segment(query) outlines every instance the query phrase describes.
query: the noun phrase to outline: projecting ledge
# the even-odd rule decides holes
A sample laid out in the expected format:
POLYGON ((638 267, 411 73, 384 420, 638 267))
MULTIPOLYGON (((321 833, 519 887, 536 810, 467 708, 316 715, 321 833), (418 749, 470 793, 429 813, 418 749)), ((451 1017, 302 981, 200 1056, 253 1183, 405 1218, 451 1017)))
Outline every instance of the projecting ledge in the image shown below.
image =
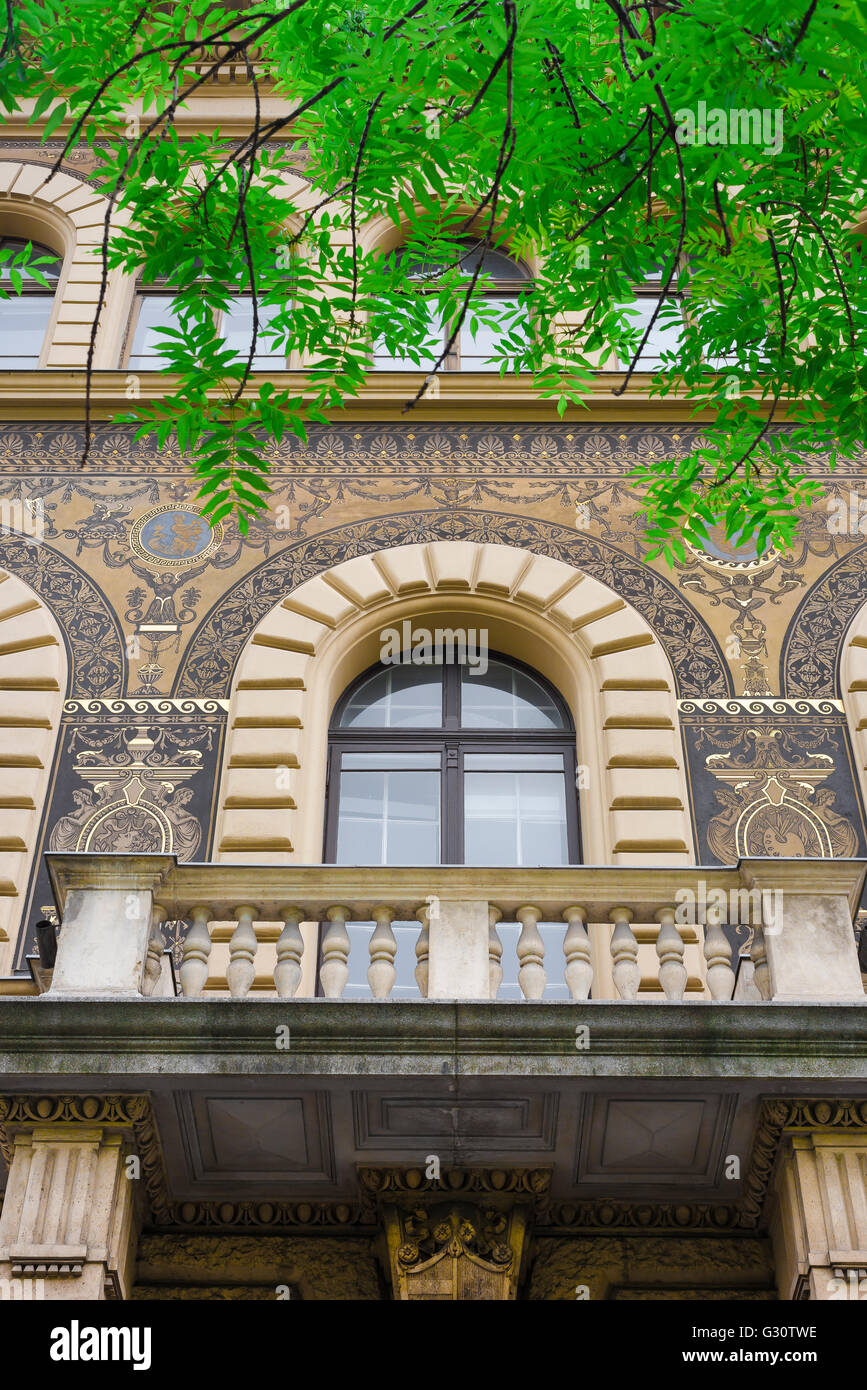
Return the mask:
POLYGON ((222 1000, 55 1000, 45 997, 0 1000, 0 1069, 8 1078, 44 1077, 46 1086, 99 1075, 102 1088, 128 1077, 233 1073, 273 1077, 292 1076, 432 1075, 453 1070, 458 1057, 462 1074, 498 1076, 755 1078, 861 1082, 867 1077, 867 1010, 860 1003, 792 1004, 569 1002, 476 1003, 291 1000, 250 1003, 222 1000), (274 1046, 280 1028, 289 1029, 289 1049, 274 1046), (587 1027, 587 1047, 576 1047, 576 1029, 587 1027))

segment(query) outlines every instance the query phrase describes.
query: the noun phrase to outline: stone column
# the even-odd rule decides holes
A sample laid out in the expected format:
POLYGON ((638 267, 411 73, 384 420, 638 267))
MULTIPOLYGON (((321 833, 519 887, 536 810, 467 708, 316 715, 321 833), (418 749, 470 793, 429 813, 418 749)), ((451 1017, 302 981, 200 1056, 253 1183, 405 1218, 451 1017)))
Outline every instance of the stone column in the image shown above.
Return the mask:
POLYGON ((172 856, 138 855, 107 857, 47 855, 55 885, 58 868, 62 869, 65 898, 57 903, 63 917, 51 987, 43 998, 54 998, 64 995, 87 995, 140 998, 153 916, 154 893, 176 861, 172 856))
POLYGON ((780 1298, 790 1300, 809 1299, 818 1301, 867 1300, 867 1125, 854 1132, 831 1128, 785 1135, 773 1183, 771 1228, 780 1298))
POLYGON ((769 975, 769 998, 774 1001, 821 1002, 831 1000, 866 1003, 852 924, 859 903, 864 874, 864 860, 742 860, 739 869, 754 908, 760 905, 764 927, 762 933, 769 975))
POLYGON ((451 901, 441 897, 438 904, 438 912, 429 914, 429 968, 427 997, 431 999, 468 1000, 488 999, 490 995, 489 944, 489 905, 487 901, 451 901))
POLYGON ((15 1280, 30 1290, 32 1297, 56 1300, 99 1300, 128 1297, 132 1285, 140 1215, 138 1168, 127 1163, 131 1136, 126 1126, 62 1122, 17 1124, 6 1135, 6 1147, 12 1147, 10 1171, 0 1221, 0 1281, 15 1280))

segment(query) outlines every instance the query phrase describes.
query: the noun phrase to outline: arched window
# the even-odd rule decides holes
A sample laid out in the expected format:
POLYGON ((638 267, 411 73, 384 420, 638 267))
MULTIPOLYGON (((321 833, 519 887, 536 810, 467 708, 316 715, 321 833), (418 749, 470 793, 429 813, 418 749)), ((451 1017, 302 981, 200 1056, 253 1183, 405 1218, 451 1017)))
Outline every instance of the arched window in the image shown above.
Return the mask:
MULTIPOLYGON (((336 707, 330 738, 329 795, 325 853, 326 862, 361 865, 421 865, 453 864, 551 866, 578 862, 578 835, 574 729, 564 702, 541 678, 518 663, 500 656, 476 662, 449 660, 423 665, 408 664, 412 652, 405 650, 398 664, 377 666, 350 687, 336 707)), ((440 629, 445 656, 456 654, 454 630, 440 629)), ((438 632, 432 632, 430 648, 436 653, 438 632)))
POLYGON ((3 292, 0 302, 0 369, 35 368, 39 366, 62 263, 62 258, 46 246, 13 237, 0 237, 0 288, 3 292), (40 262, 36 267, 47 284, 15 266, 15 261, 28 251, 26 263, 40 262))
MULTIPOLYGON (((166 340, 159 335, 162 328, 177 329, 181 325, 171 308, 176 289, 162 280, 138 290, 134 307, 127 364, 130 370, 160 370, 169 364, 163 353, 166 340)), ((245 362, 252 342, 253 324, 252 295, 239 295, 228 302, 228 309, 219 315, 218 332, 239 362, 245 362)), ((272 338, 267 334, 267 326, 277 311, 275 307, 259 304, 259 326, 252 370, 283 370, 287 364, 284 352, 274 347, 272 338)))
MULTIPOLYGON (((484 288, 487 309, 491 310, 495 323, 473 322, 470 313, 466 317, 456 340, 442 365, 442 370, 499 372, 502 361, 489 360, 507 337, 526 334, 527 318, 526 298, 520 295, 529 288, 530 276, 525 266, 502 251, 480 247, 477 242, 468 241, 459 263, 461 275, 473 276, 483 258, 482 273, 489 278, 484 288)), ((442 321, 432 298, 428 317, 431 338, 438 341, 438 352, 417 362, 403 355, 391 344, 381 340, 374 345, 373 365, 376 370, 431 370, 440 352, 450 340, 453 324, 442 321)), ((429 287, 431 296, 435 294, 439 275, 444 267, 431 263, 413 265, 409 278, 429 287)))

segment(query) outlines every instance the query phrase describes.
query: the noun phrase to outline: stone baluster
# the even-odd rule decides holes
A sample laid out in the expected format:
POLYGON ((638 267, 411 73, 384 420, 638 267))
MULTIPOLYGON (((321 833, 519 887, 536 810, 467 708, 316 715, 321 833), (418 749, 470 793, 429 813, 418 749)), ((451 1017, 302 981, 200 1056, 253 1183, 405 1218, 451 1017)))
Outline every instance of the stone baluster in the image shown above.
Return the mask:
POLYGON ((586 928, 587 912, 584 907, 572 905, 563 910, 562 917, 568 923, 564 939, 565 971, 565 978, 572 1000, 588 999, 593 977, 593 971, 590 940, 586 928))
POLYGON ((671 908, 662 908, 656 914, 656 920, 661 924, 656 943, 656 950, 659 960, 659 979, 667 1000, 678 1001, 683 999, 687 978, 687 970, 684 964, 684 942, 675 922, 675 911, 671 908))
POLYGON ((327 909, 326 916, 330 924, 325 931, 322 942, 322 963, 320 969, 320 976, 324 992, 326 998, 341 998, 345 988, 349 973, 348 959, 351 945, 346 923, 352 911, 346 906, 336 905, 327 909))
POLYGON ((637 996, 640 979, 640 971, 637 963, 638 951, 638 943, 631 929, 632 911, 626 907, 618 906, 609 912, 609 918, 615 925, 610 944, 611 955, 613 964, 613 979, 619 995, 624 999, 633 999, 637 996))
POLYGON ((277 994, 279 998, 290 998, 294 997, 301 981, 302 974, 303 938, 299 924, 304 918, 304 909, 289 904, 280 910, 280 918, 285 924, 276 944, 276 962, 274 972, 274 981, 277 994))
POLYGON ((415 952, 417 959, 414 975, 422 997, 428 997, 429 977, 429 962, 430 940, 429 907, 425 905, 417 910, 415 915, 421 926, 415 947, 415 952))
POLYGON ((767 956, 767 947, 762 926, 754 922, 753 927, 754 933, 750 948, 750 958, 754 967, 754 982, 763 1000, 768 1000, 771 994, 770 983, 770 974, 767 956))
POLYGON ((244 998, 249 992, 255 977, 255 957, 258 943, 253 924, 256 914, 255 908, 247 905, 235 907, 234 913, 237 925, 229 944, 230 961, 227 970, 227 982, 231 998, 244 998))
POLYGON ((207 906, 198 905, 192 908, 191 917, 192 921, 184 941, 182 962, 179 973, 183 997, 196 999, 202 995, 209 971, 209 960, 211 948, 211 941, 209 928, 210 910, 207 906))
POLYGON ((522 929, 517 945, 517 953, 519 961, 518 980, 525 999, 542 999, 546 982, 546 973, 543 962, 545 949, 537 924, 542 915, 540 909, 529 904, 517 909, 516 918, 521 923, 522 929))
POLYGON ((489 996, 492 1000, 497 998, 503 975, 502 959, 503 947, 496 928, 502 917, 501 911, 494 906, 489 905, 488 912, 489 922, 488 943, 489 965, 489 996))
POLYGON ((705 923, 703 952, 707 965, 707 986, 712 998, 716 1001, 725 1002, 731 1000, 735 984, 735 972, 732 966, 733 947, 725 934, 719 921, 713 920, 705 923))
POLYGON ((162 960, 166 945, 162 927, 168 916, 166 909, 154 903, 153 913, 147 947, 142 980, 142 993, 146 996, 151 996, 160 980, 162 969, 162 960))
POLYGON ((367 972, 368 982, 374 999, 388 999, 394 986, 396 975, 395 962, 397 943, 391 924, 395 915, 392 909, 383 905, 377 905, 371 910, 376 925, 369 942, 370 963, 367 972))

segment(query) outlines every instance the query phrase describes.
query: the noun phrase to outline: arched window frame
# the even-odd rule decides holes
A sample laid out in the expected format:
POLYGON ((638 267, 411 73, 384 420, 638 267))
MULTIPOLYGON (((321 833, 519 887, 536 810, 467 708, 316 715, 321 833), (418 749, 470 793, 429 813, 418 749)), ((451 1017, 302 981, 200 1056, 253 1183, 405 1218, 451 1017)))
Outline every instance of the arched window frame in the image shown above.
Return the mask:
MULTIPOLYGON (((519 272, 512 277, 487 273, 487 282, 480 286, 480 291, 488 301, 516 301, 532 287, 532 275, 529 268, 502 248, 484 247, 469 237, 466 242, 466 254, 460 258, 460 265, 466 260, 471 262, 466 274, 471 274, 474 268, 473 259, 480 251, 486 260, 508 262, 519 272)), ((451 372, 468 371, 499 372, 501 363, 497 361, 487 361, 482 353, 475 354, 468 352, 468 345, 477 337, 470 323, 472 315, 468 313, 439 370, 451 372)), ((375 370, 426 370, 434 366, 437 357, 431 357, 426 368, 424 358, 420 365, 381 350, 374 344, 372 364, 375 370)), ((438 337, 440 350, 446 346, 452 334, 453 323, 437 324, 435 309, 431 315, 431 337, 438 337)), ((504 332, 509 332, 521 323, 520 317, 510 315, 504 326, 504 332)), ((417 273, 411 274, 410 278, 416 281, 425 281, 424 268, 420 266, 417 273)), ((431 273, 429 295, 436 294, 436 281, 431 273)))
POLYGON ((440 864, 464 864, 466 756, 480 755, 539 754, 545 751, 562 754, 565 789, 567 864, 581 863, 575 727, 567 703, 549 681, 536 670, 511 656, 491 651, 489 661, 500 662, 534 680, 554 706, 560 718, 559 728, 487 729, 462 726, 458 721, 458 700, 463 668, 456 662, 437 667, 415 667, 418 671, 442 670, 443 718, 441 727, 341 727, 341 718, 359 690, 384 667, 377 662, 354 679, 336 702, 329 725, 323 863, 337 862, 342 759, 346 753, 440 754, 440 864))

